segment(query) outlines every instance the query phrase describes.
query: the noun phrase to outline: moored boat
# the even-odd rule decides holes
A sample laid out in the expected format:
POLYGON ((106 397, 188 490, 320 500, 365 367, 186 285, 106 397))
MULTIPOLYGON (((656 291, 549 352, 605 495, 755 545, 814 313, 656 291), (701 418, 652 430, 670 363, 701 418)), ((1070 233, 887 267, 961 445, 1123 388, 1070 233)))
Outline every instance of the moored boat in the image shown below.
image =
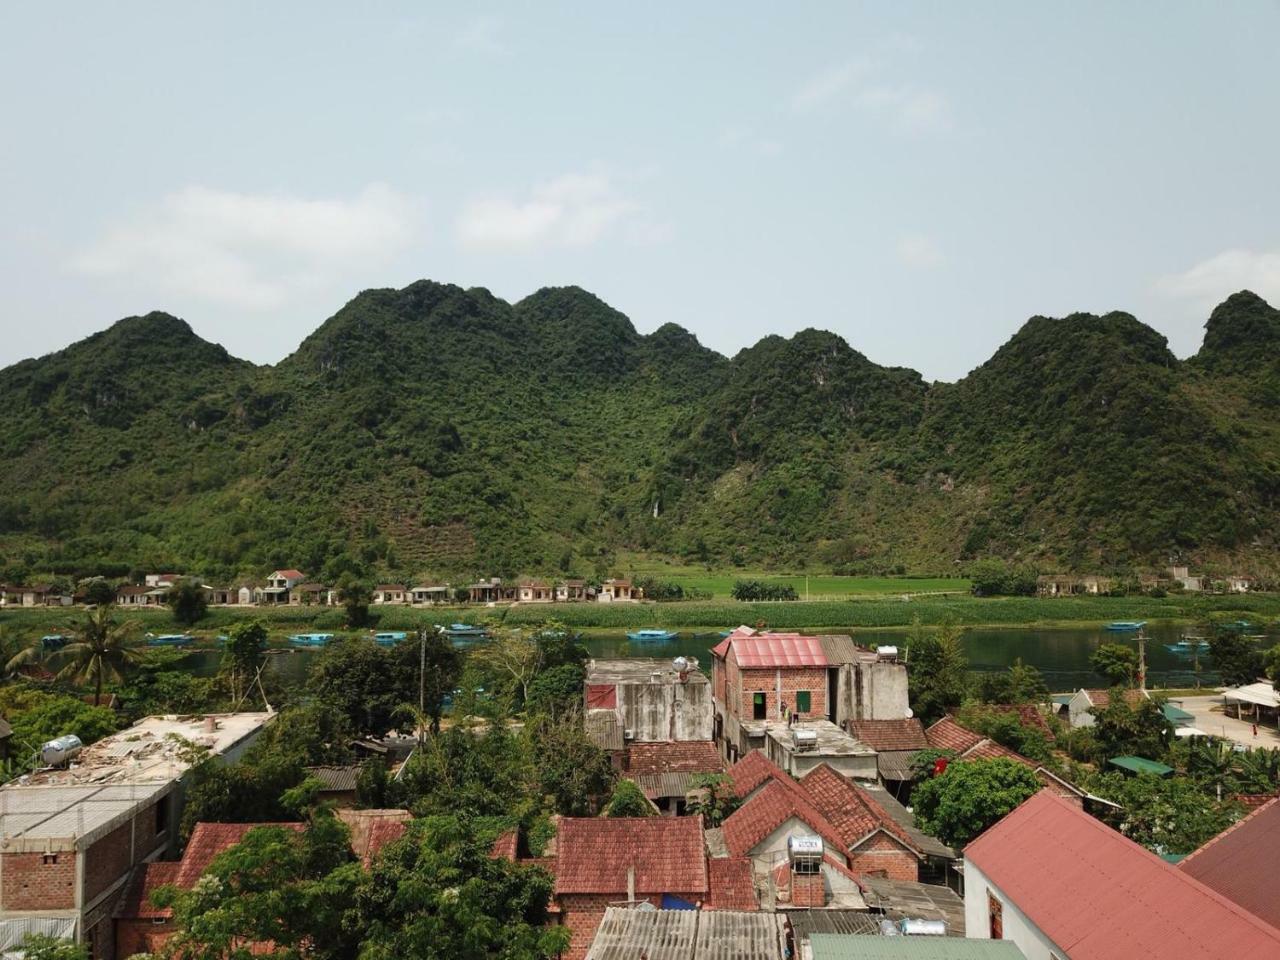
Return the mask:
POLYGON ((630 631, 626 633, 628 640, 635 642, 663 642, 672 640, 679 636, 678 632, 660 629, 644 629, 636 631, 630 631))
POLYGON ((379 632, 373 634, 373 639, 378 645, 385 646, 393 646, 405 640, 408 635, 406 632, 379 632))
POLYGON ((309 634, 302 634, 292 635, 287 638, 289 643, 297 647, 323 647, 333 638, 334 634, 322 633, 313 633, 309 634))
POLYGON ((1106 630, 1114 632, 1136 632, 1146 625, 1146 621, 1114 621, 1105 626, 1106 630))
POLYGON ((176 646, 184 646, 194 642, 195 636, 188 634, 171 634, 161 635, 147 634, 147 644, 150 646, 169 647, 176 646))

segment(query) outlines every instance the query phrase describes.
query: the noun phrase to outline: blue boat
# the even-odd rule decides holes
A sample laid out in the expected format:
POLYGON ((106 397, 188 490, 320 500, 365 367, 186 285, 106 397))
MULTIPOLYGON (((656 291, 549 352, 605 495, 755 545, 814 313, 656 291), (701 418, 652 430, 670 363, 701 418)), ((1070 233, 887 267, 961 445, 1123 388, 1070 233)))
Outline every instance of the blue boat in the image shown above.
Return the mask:
POLYGON ((42 649, 47 652, 60 649, 70 642, 70 638, 64 635, 57 634, 55 635, 46 635, 41 637, 39 642, 42 649))
POLYGON ((314 633, 310 634, 302 634, 292 635, 287 638, 289 643, 294 646, 308 648, 325 646, 329 641, 333 639, 334 634, 322 633, 314 633))
POLYGON ((1189 636, 1183 636, 1180 640, 1174 643, 1164 644, 1165 648, 1176 655, 1190 656, 1197 652, 1207 650, 1210 645, 1206 638, 1189 636))
POLYGON ((405 640, 408 635, 406 632, 380 632, 373 634, 373 639, 378 645, 391 647, 405 640))
POLYGON ((185 646, 195 641, 195 636, 188 634, 179 634, 161 635, 147 634, 147 643, 149 646, 162 647, 172 647, 185 646))
POLYGON ((664 642, 672 640, 679 636, 678 632, 659 629, 644 629, 632 632, 627 632, 626 637, 633 642, 664 642))
POLYGON ((1146 625, 1146 621, 1117 621, 1106 624, 1105 629, 1112 632, 1136 632, 1146 625))

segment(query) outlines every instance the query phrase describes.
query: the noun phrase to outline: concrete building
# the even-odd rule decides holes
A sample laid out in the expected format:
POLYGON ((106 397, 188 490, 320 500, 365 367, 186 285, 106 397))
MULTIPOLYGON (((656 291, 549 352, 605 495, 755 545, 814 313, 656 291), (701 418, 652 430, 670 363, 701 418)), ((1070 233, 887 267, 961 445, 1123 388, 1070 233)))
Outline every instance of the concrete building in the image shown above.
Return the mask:
POLYGON ((714 711, 710 683, 692 658, 660 659, 589 660, 586 668, 585 701, 589 730, 604 728, 601 719, 612 713, 625 742, 690 741, 712 739, 714 711))
POLYGON ((771 722, 765 725, 764 752, 772 762, 793 776, 801 777, 824 764, 845 776, 874 781, 877 777, 877 752, 827 720, 819 719, 789 723, 771 722))
POLYGON ((86 943, 94 960, 111 960, 115 954, 111 915, 134 866, 174 852, 183 799, 183 776, 190 767, 187 745, 199 745, 227 763, 239 759, 274 713, 210 714, 202 719, 153 716, 85 748, 64 768, 44 768, 0 787, 0 950, 8 950, 31 933, 45 933, 86 943))
MULTIPOLYGON (((1092 710, 1104 710, 1111 703, 1111 691, 1103 689, 1090 689, 1080 688, 1067 703, 1068 720, 1072 728, 1093 726, 1096 720, 1092 710)), ((1145 689, 1126 689, 1123 695, 1130 708, 1135 708, 1143 701, 1151 698, 1145 689)))

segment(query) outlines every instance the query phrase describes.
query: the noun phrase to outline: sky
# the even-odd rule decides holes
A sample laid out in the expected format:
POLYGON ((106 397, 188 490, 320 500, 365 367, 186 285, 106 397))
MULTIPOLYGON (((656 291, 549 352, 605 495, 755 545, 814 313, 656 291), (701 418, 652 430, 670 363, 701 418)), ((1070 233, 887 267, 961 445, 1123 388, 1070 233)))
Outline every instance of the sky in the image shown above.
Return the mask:
POLYGON ((1195 353, 1211 306, 1245 287, 1280 305, 1280 1, 1151 3, 750 3, 657 4, 167 3, 5 4, 0 28, 0 366, 59 349, 127 316, 165 309, 241 358, 274 364, 360 290, 427 279, 485 288, 513 302, 544 286, 581 285, 629 316, 642 333, 673 321, 728 356, 766 336, 815 327, 834 331, 874 361, 953 381, 984 361, 1031 316, 1126 310, 1161 331, 1179 357, 1195 353))

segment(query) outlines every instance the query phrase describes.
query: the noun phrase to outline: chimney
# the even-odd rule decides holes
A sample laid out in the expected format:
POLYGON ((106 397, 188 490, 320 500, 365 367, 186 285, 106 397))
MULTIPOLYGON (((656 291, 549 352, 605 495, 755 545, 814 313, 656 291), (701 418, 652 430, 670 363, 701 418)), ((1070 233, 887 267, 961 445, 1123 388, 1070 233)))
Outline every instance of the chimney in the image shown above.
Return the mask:
POLYGON ((627 869, 627 897, 628 903, 634 903, 636 891, 635 889, 635 865, 629 865, 627 869))

